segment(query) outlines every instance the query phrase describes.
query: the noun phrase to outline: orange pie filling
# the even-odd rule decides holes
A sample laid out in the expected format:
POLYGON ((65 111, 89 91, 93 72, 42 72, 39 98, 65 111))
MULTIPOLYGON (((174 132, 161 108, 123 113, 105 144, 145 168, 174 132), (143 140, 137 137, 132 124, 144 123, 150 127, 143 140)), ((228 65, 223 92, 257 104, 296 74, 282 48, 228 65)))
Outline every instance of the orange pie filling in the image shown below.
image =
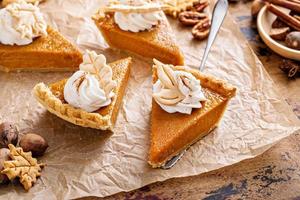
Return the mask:
POLYGON ((82 57, 81 54, 77 48, 63 37, 60 33, 47 26, 42 14, 37 6, 23 1, 10 4, 7 7, 0 9, 0 70, 5 71, 29 71, 33 70, 44 71, 69 70, 76 70, 78 66, 82 61, 82 57))
MULTIPOLYGON (((210 76, 204 75, 197 71, 186 67, 176 66, 170 66, 173 71, 183 71, 189 73, 201 82, 201 90, 206 100, 201 101, 201 108, 193 108, 190 114, 182 113, 178 112, 170 113, 163 109, 160 102, 153 97, 151 119, 151 144, 149 152, 149 164, 153 167, 160 167, 173 157, 197 141, 205 136, 217 126, 223 115, 230 99, 235 95, 236 89, 223 81, 214 78, 210 76)), ((159 78, 157 70, 157 66, 154 66, 153 75, 153 83, 155 84, 159 78)), ((169 89, 168 87, 164 86, 164 89, 169 89)), ((167 78, 171 76, 167 74, 167 78)), ((175 78, 174 81, 179 80, 175 78)))
POLYGON ((78 67, 82 60, 82 56, 79 50, 73 45, 69 42, 65 40, 61 34, 49 27, 47 28, 48 36, 43 36, 36 39, 31 44, 22 46, 18 46, 16 45, 12 46, 0 44, 0 70, 8 72, 11 71, 75 71, 78 67))
POLYGON ((119 108, 120 108, 130 73, 131 58, 123 59, 107 65, 104 63, 100 65, 97 56, 103 56, 101 55, 95 55, 96 57, 92 58, 93 62, 86 62, 87 55, 84 56, 84 61, 80 66, 80 70, 74 73, 71 77, 46 86, 42 83, 35 86, 34 91, 37 100, 51 112, 59 117, 76 125, 98 129, 107 130, 112 130, 116 121, 119 108), (82 66, 85 62, 86 66, 82 66))
POLYGON ((184 62, 184 57, 176 43, 170 26, 165 16, 161 10, 161 7, 155 7, 155 4, 129 5, 122 5, 112 6, 114 7, 103 8, 100 12, 94 19, 97 26, 105 39, 110 46, 114 48, 123 50, 151 59, 156 58, 166 63, 170 63, 176 65, 182 65, 184 62), (148 24, 150 20, 152 24, 148 24), (147 16, 151 14, 151 17, 147 16), (148 10, 152 9, 151 12, 148 10))

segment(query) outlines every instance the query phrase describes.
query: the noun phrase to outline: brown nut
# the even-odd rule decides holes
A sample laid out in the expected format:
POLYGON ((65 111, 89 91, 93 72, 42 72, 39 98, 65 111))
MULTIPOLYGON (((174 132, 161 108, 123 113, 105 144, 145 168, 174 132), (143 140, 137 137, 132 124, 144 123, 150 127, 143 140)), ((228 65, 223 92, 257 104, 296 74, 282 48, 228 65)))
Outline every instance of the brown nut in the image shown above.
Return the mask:
POLYGON ((293 49, 300 50, 300 33, 299 31, 295 31, 290 33, 286 36, 286 38, 285 42, 287 46, 293 49))
POLYGON ((48 147, 48 143, 47 142, 42 136, 32 133, 28 133, 21 138, 19 145, 23 148, 24 152, 28 152, 31 151, 33 156, 35 157, 42 156, 48 147))
POLYGON ((285 40, 287 35, 290 31, 290 28, 288 27, 285 27, 281 28, 272 28, 269 35, 270 35, 270 37, 276 40, 283 41, 285 40))
POLYGON ((208 18, 207 14, 203 13, 199 13, 194 11, 185 11, 181 13, 180 13, 178 18, 180 23, 181 23, 186 26, 193 26, 195 25, 202 20, 208 18))
POLYGON ((193 8, 198 12, 203 12, 205 8, 209 5, 209 2, 207 0, 204 0, 194 3, 193 8))
POLYGON ((277 17, 273 22, 271 26, 273 28, 283 28, 288 27, 288 25, 277 17))
POLYGON ((300 76, 300 63, 292 60, 285 59, 281 62, 283 63, 279 66, 282 71, 285 72, 288 76, 288 78, 294 78, 298 76, 300 76))
MULTIPOLYGON (((10 160, 10 150, 7 148, 1 148, 0 151, 0 172, 4 169, 4 161, 6 161, 10 160)), ((4 174, 0 173, 0 180, 0 184, 8 183, 9 181, 8 177, 4 174)))
POLYGON ((0 148, 7 148, 9 143, 10 144, 16 145, 18 141, 18 138, 19 132, 16 126, 11 123, 7 122, 3 122, 5 123, 0 124, 0 148))
POLYGON ((208 37, 210 29, 210 21, 207 17, 205 20, 201 20, 199 23, 194 26, 192 30, 192 34, 195 39, 202 40, 208 37))

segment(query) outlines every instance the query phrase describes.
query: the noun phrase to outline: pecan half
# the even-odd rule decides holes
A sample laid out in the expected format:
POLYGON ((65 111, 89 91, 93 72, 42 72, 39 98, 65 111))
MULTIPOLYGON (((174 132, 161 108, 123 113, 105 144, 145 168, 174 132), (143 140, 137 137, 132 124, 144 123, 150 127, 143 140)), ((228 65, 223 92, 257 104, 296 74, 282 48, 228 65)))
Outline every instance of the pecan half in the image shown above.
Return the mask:
POLYGON ((200 13, 193 11, 185 11, 179 14, 179 18, 178 18, 180 23, 186 26, 193 26, 195 25, 202 20, 206 19, 207 17, 208 19, 208 15, 204 13, 200 13))
POLYGON ((202 40, 208 37, 210 29, 211 24, 209 19, 208 17, 203 20, 202 20, 195 25, 192 30, 192 34, 195 39, 202 40))
POLYGON ((204 0, 194 3, 193 8, 198 12, 203 12, 205 8, 209 5, 209 2, 207 0, 204 0))

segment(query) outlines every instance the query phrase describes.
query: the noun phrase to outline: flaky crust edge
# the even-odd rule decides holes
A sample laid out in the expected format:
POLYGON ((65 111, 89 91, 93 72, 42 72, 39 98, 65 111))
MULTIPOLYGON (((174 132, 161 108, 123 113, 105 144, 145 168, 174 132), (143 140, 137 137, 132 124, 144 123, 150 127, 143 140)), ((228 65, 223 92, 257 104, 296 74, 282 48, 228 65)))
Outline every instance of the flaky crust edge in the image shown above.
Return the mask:
POLYGON ((230 84, 226 81, 215 77, 211 75, 208 75, 203 73, 198 70, 185 66, 175 66, 174 68, 177 70, 182 70, 187 71, 191 73, 199 79, 200 79, 201 83, 201 85, 210 89, 229 99, 235 96, 237 91, 237 88, 230 84))
POLYGON ((39 83, 34 87, 33 91, 34 95, 38 102, 44 106, 48 111, 57 116, 69 122, 79 126, 86 127, 103 130, 108 130, 112 131, 113 125, 112 126, 110 115, 103 116, 97 113, 89 113, 85 111, 75 108, 67 104, 63 104, 60 99, 59 99, 53 94, 48 86, 43 83, 39 83))
MULTIPOLYGON (((208 75, 203 73, 198 70, 185 66, 173 66, 169 65, 175 70, 186 71, 192 73, 195 77, 201 81, 201 86, 204 87, 208 88, 211 90, 216 92, 222 96, 229 99, 235 96, 237 91, 237 88, 226 81, 215 77, 211 75, 208 75)), ((153 73, 153 80, 157 80, 157 76, 156 73, 157 72, 153 73)), ((153 65, 153 70, 155 70, 156 72, 157 68, 156 65, 153 65)))

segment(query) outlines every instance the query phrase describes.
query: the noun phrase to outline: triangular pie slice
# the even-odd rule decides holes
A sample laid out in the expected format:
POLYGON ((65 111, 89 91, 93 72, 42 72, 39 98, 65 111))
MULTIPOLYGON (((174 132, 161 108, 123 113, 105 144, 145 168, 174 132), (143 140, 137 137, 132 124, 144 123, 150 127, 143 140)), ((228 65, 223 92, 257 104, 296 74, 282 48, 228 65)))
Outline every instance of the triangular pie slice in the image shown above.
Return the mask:
POLYGON ((48 35, 37 38, 30 44, 21 46, 13 45, 14 46, 0 44, 0 70, 8 72, 11 71, 72 71, 77 70, 79 65, 82 61, 82 55, 78 49, 70 42, 66 39, 57 31, 49 27, 48 27, 47 31, 48 35))
MULTIPOLYGON (((151 166, 155 168, 163 166, 170 159, 197 141, 205 136, 217 126, 223 115, 229 101, 236 94, 236 88, 221 80, 215 78, 211 76, 205 75, 196 70, 181 66, 175 66, 174 69, 185 71, 192 73, 196 78, 200 80, 203 92, 207 100, 202 103, 203 108, 195 109, 194 108, 191 115, 179 113, 169 113, 163 110, 153 99, 152 103, 151 126, 151 144, 149 152, 149 159, 148 161, 151 166)), ((153 67, 153 84, 158 79, 157 74, 156 66, 153 67)))
POLYGON ((83 127, 88 127, 96 129, 107 130, 112 130, 116 121, 119 108, 120 108, 129 77, 131 64, 132 62, 130 56, 128 58, 116 61, 110 64, 113 73, 112 78, 117 82, 117 86, 114 90, 115 95, 112 100, 111 104, 96 111, 91 113, 89 113, 83 110, 75 108, 67 103, 64 99, 64 87, 66 83, 67 79, 59 81, 48 86, 43 83, 40 83, 35 86, 33 91, 36 98, 48 111, 69 122, 83 127))
POLYGON ((144 57, 152 59, 155 58, 162 61, 162 62, 177 65, 184 65, 184 57, 175 41, 174 35, 165 15, 158 25, 154 27, 148 31, 144 31, 136 33, 121 30, 118 26, 114 21, 113 13, 108 13, 103 17, 97 15, 93 18, 102 35, 110 47, 126 51, 144 57))

